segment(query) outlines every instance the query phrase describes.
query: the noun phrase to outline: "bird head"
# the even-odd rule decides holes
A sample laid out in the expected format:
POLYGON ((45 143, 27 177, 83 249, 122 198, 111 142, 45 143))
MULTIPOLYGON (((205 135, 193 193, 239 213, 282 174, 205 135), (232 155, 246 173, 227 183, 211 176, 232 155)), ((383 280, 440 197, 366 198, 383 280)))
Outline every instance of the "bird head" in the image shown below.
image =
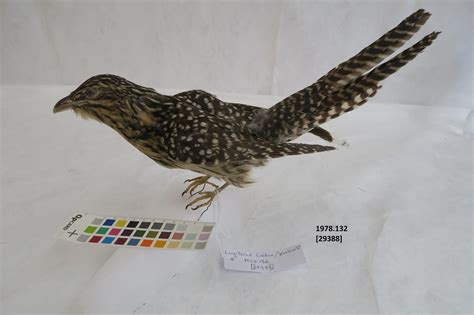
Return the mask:
POLYGON ((56 113, 68 110, 72 110, 84 118, 91 118, 103 121, 104 117, 116 116, 123 112, 126 99, 136 94, 140 95, 149 92, 153 92, 153 89, 143 87, 135 84, 119 76, 108 74, 102 74, 91 77, 87 80, 67 96, 59 101, 54 107, 53 112, 56 113))

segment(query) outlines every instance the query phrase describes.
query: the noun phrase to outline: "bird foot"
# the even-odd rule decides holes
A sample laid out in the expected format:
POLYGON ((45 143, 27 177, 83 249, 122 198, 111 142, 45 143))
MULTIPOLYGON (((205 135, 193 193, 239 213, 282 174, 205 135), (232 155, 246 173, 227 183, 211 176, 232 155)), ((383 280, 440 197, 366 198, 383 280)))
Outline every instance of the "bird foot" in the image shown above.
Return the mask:
POLYGON ((183 196, 188 193, 189 193, 190 197, 202 192, 208 184, 213 187, 217 189, 219 186, 211 182, 209 182, 210 176, 201 176, 187 180, 183 183, 191 182, 190 183, 182 194, 182 196, 183 196), (198 191, 195 190, 200 186, 202 186, 202 188, 198 191))
POLYGON ((186 208, 191 207, 191 210, 197 210, 197 209, 205 207, 205 208, 201 213, 196 221, 200 221, 202 217, 208 210, 212 203, 214 199, 217 195, 220 190, 218 188, 213 191, 204 191, 197 192, 200 196, 196 198, 187 205, 186 208), (203 202, 199 204, 202 200, 203 202), (194 207, 192 206, 195 205, 194 207))
POLYGON ((187 209, 191 206, 191 210, 197 210, 197 209, 205 207, 204 212, 206 212, 212 203, 219 191, 220 190, 216 189, 213 191, 200 191, 194 194, 198 194, 199 196, 197 197, 186 206, 186 210, 187 209))
POLYGON ((187 204, 185 208, 186 210, 191 207, 191 210, 196 210, 200 208, 205 208, 199 216, 198 221, 200 220, 204 213, 206 213, 209 208, 217 195, 224 189, 230 185, 227 183, 219 187, 219 186, 213 183, 208 181, 211 176, 201 176, 191 179, 184 181, 186 182, 191 182, 191 183, 182 194, 183 196, 187 193, 189 193, 190 197, 197 195, 197 197, 187 204), (211 191, 204 191, 207 184, 215 188, 211 191), (203 186, 199 191, 195 191, 199 186, 203 186))

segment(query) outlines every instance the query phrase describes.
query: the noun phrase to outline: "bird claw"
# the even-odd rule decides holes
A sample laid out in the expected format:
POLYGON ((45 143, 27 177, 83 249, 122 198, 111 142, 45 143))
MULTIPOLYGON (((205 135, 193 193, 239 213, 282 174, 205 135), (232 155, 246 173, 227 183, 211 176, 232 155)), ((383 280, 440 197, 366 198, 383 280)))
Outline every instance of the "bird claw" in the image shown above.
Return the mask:
POLYGON ((213 191, 201 191, 194 194, 197 194, 202 195, 196 198, 188 204, 186 206, 186 211, 190 206, 193 211, 203 207, 206 207, 204 211, 204 212, 207 211, 211 204, 217 194, 218 190, 217 189, 213 191), (200 204, 196 204, 202 201, 206 200, 206 199, 208 200, 200 204))
POLYGON ((200 220, 203 215, 207 212, 211 205, 214 199, 218 194, 221 191, 226 188, 230 184, 226 183, 220 187, 214 183, 207 181, 211 176, 202 176, 196 178, 185 181, 186 182, 191 182, 191 183, 182 194, 183 197, 187 193, 189 193, 191 197, 199 195, 189 203, 186 205, 185 209, 192 208, 190 209, 194 211, 201 208, 205 208, 199 216, 198 221, 200 220), (208 184, 215 189, 211 191, 204 191, 204 190, 208 184), (199 191, 195 191, 199 186, 203 186, 199 191))
POLYGON ((200 176, 190 179, 185 180, 184 183, 191 182, 193 182, 197 180, 202 178, 203 177, 207 177, 205 176, 200 176))
POLYGON ((203 192, 207 184, 208 184, 214 187, 214 188, 218 188, 218 185, 208 181, 210 177, 211 176, 202 176, 198 177, 186 180, 184 183, 190 183, 182 194, 183 197, 186 193, 189 193, 190 197, 191 197, 199 193, 203 192), (196 190, 199 186, 203 186, 200 190, 196 192, 196 190))
POLYGON ((207 184, 208 183, 204 183, 202 186, 201 190, 197 191, 199 192, 194 192, 194 189, 197 187, 192 188, 189 193, 190 194, 190 198, 191 197, 202 192, 206 188, 207 184))

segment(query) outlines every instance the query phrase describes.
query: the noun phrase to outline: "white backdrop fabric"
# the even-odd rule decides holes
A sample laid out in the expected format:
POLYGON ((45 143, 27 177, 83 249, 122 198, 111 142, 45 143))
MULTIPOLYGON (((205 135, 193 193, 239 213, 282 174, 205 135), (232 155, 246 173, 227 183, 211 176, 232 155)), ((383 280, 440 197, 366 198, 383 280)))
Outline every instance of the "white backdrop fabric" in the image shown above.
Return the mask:
POLYGON ((310 84, 333 67, 354 54, 420 7, 433 12, 432 18, 410 43, 435 30, 444 32, 428 51, 384 83, 386 87, 376 96, 376 102, 473 107, 473 1, 429 1, 375 1, 371 0, 345 1, 49 1, 26 1, 5 0, 1 2, 2 36, 2 80, 4 84, 79 84, 87 78, 98 73, 111 73, 123 76, 145 86, 184 89, 204 89, 215 92, 274 95, 284 96, 310 84))
MULTIPOLYGON (((2 313, 151 313, 174 312, 197 313, 225 312, 344 313, 472 313, 472 236, 473 146, 472 127, 466 119, 473 105, 473 1, 55 1, 1 1, 1 203, 2 313), (384 33, 418 8, 428 9, 434 15, 412 42, 433 30, 444 31, 432 47, 388 80, 375 99, 357 110, 324 125, 338 137, 346 139, 350 146, 326 153, 278 159, 254 173, 256 183, 247 189, 229 188, 220 195, 219 204, 204 216, 204 221, 213 221, 219 211, 217 227, 227 233, 214 234, 204 252, 179 252, 80 245, 54 239, 53 234, 77 211, 111 215, 195 220, 200 213, 183 210, 187 200, 180 197, 184 180, 196 175, 190 172, 162 168, 138 152, 111 130, 94 122, 78 120, 72 113, 52 114, 53 104, 87 78, 98 73, 116 73, 144 86, 173 88, 178 90, 157 89, 166 93, 198 88, 208 90, 227 100, 269 107, 286 95, 310 83, 384 33), (275 249, 301 243, 308 262, 304 267, 269 275, 250 274, 223 270, 218 241, 229 247, 247 249, 275 249), (350 226, 343 244, 314 244, 315 225, 341 224, 350 226)), ((310 143, 324 143, 307 134, 298 140, 310 143)))
MULTIPOLYGON (((472 134, 464 132, 468 109, 384 104, 371 103, 324 125, 336 135, 345 139, 351 146, 330 152, 277 159, 254 172, 255 183, 246 189, 230 188, 219 196, 219 206, 204 214, 203 221, 213 221, 219 208, 218 228, 226 232, 229 237, 214 232, 204 252, 105 247, 71 243, 52 237, 78 211, 107 215, 195 220, 200 213, 183 210, 187 200, 180 196, 184 180, 197 175, 188 171, 170 170, 159 166, 132 147, 112 130, 95 122, 81 120, 72 113, 52 114, 52 105, 74 87, 23 87, 2 88, 2 261, 3 265, 2 298, 4 314, 29 313, 93 314, 108 313, 262 313, 425 313, 472 314, 472 134), (239 249, 276 249, 301 243, 308 263, 303 268, 267 275, 227 271, 223 269, 219 248, 219 238, 225 247, 239 249), (348 225, 343 244, 315 244, 315 227, 322 224, 348 225)), ((277 98, 218 95, 227 100, 270 106, 277 98)), ((316 137, 305 135, 301 142, 316 143, 316 137)))

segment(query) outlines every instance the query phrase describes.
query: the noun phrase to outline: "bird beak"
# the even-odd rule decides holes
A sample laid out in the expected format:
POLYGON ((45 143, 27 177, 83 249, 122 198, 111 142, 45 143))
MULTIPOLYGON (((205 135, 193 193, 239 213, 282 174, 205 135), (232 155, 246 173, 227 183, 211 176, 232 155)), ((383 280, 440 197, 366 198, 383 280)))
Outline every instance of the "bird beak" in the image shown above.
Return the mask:
POLYGON ((74 103, 69 97, 66 97, 57 102, 55 106, 54 105, 53 113, 56 113, 68 110, 72 108, 75 104, 74 103))

